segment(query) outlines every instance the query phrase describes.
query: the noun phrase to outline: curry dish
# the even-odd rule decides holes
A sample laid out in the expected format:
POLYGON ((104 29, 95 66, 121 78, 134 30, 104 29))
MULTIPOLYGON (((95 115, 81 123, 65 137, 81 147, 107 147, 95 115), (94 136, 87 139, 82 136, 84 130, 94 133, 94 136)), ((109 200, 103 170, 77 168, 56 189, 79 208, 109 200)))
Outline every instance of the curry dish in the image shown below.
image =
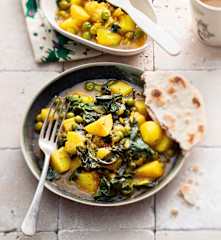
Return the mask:
POLYGON ((122 48, 127 49, 140 47, 145 44, 147 39, 147 35, 138 27, 128 14, 125 13, 122 9, 114 7, 105 1, 85 0, 57 0, 58 9, 56 15, 56 20, 59 26, 64 30, 70 33, 75 34, 87 40, 89 40, 105 46, 122 48))
MULTIPOLYGON (((48 179, 55 182, 62 187, 66 186, 69 192, 75 192, 76 189, 83 194, 81 196, 103 202, 118 201, 132 197, 142 191, 144 191, 157 185, 166 173, 168 167, 180 153, 179 145, 169 138, 166 133, 156 121, 152 120, 148 114, 148 109, 145 105, 144 98, 141 90, 132 85, 127 82, 118 80, 109 80, 105 81, 100 80, 96 81, 89 81, 77 85, 72 89, 64 93, 62 97, 57 97, 58 104, 63 98, 67 102, 68 110, 62 125, 62 130, 59 136, 58 149, 52 153, 48 175, 48 179)), ((41 109, 36 117, 35 129, 37 134, 40 132, 43 122, 47 117, 50 109, 46 107, 41 109)))

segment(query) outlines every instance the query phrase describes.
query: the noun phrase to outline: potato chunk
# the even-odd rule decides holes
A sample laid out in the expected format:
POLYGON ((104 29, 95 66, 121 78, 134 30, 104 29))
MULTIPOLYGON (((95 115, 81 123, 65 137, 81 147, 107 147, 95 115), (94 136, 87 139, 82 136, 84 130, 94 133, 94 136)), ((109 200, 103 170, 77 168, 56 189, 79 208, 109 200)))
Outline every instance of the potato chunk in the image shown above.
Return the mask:
POLYGON ((90 19, 90 16, 84 8, 78 5, 72 4, 70 11, 71 11, 71 16, 74 17, 72 18, 77 20, 81 22, 82 22, 86 21, 90 19))
MULTIPOLYGON (((41 111, 40 116, 41 114, 41 120, 44 122, 46 120, 50 110, 50 108, 43 108, 41 111)), ((49 118, 49 120, 52 120, 52 115, 53 117, 54 112, 55 111, 51 110, 49 118)), ((56 120, 58 116, 57 115, 55 112, 54 119, 55 120, 56 120)))
POLYGON ((146 120, 144 116, 138 112, 135 112, 134 114, 134 118, 135 120, 138 124, 138 126, 141 126, 146 120))
POLYGON ((135 107, 137 111, 138 112, 146 117, 147 117, 147 108, 145 104, 144 100, 135 100, 135 107))
POLYGON ((73 172, 74 171, 81 166, 81 160, 78 156, 76 157, 71 161, 70 168, 73 172))
POLYGON ((99 148, 96 154, 97 158, 104 159, 109 153, 110 155, 110 151, 111 152, 109 148, 99 148))
POLYGON ((65 150, 63 146, 62 148, 56 150, 52 153, 51 157, 51 161, 50 163, 52 167, 55 171, 59 173, 63 173, 69 170, 71 166, 71 160, 68 154, 65 150))
POLYGON ((119 45, 119 44, 121 40, 121 35, 120 35, 117 33, 111 32, 110 30, 103 28, 99 28, 97 31, 97 38, 96 38, 98 43, 102 45, 110 46, 114 46, 119 45))
POLYGON ((73 129, 73 125, 77 125, 76 124, 74 116, 73 118, 65 119, 63 122, 63 127, 66 132, 74 130, 73 129))
POLYGON ((151 180, 147 178, 134 178, 132 182, 133 185, 139 187, 137 186, 142 186, 147 185, 152 182, 151 181, 151 180))
POLYGON ((96 136, 105 137, 109 135, 111 130, 113 126, 113 119, 111 114, 101 117, 96 121, 86 126, 85 129, 87 132, 96 136))
POLYGON ((156 150, 161 153, 166 151, 170 148, 172 144, 172 140, 165 134, 164 134, 160 142, 156 145, 155 150, 156 150))
POLYGON ((112 94, 120 94, 124 96, 127 96, 131 94, 133 90, 133 88, 127 83, 123 81, 115 81, 114 83, 109 86, 109 90, 110 89, 112 94))
POLYGON ((135 177, 142 178, 147 178, 153 180, 154 180, 162 176, 164 172, 164 164, 161 162, 157 160, 149 163, 147 163, 140 167, 135 171, 135 177))
POLYGON ((152 146, 156 145, 161 139, 162 137, 162 130, 159 124, 153 121, 147 121, 140 126, 140 130, 143 140, 148 144, 152 146))
POLYGON ((136 27, 136 25, 129 15, 123 15, 121 16, 120 17, 120 24, 119 24, 121 28, 122 31, 125 32, 134 31, 136 27))
POLYGON ((101 22, 102 20, 101 16, 103 11, 109 11, 107 7, 106 3, 103 2, 99 3, 96 1, 90 1, 85 4, 85 9, 90 16, 91 17, 91 21, 96 22, 101 22))
POLYGON ((80 173, 77 180, 76 179, 77 186, 78 184, 79 189, 92 195, 94 195, 97 191, 99 184, 99 177, 97 173, 93 172, 84 172, 80 173))
POLYGON ((84 2, 81 0, 70 0, 71 3, 76 5, 80 5, 84 2))
POLYGON ((79 132, 75 132, 71 131, 73 132, 68 132, 67 135, 67 140, 65 144, 65 148, 66 152, 67 152, 72 155, 75 154, 76 154, 77 147, 85 145, 84 144, 85 139, 79 132))
POLYGON ((70 17, 71 18, 69 18, 65 20, 62 23, 61 22, 59 26, 64 30, 74 34, 74 32, 75 34, 77 30, 78 31, 80 23, 78 20, 70 17))

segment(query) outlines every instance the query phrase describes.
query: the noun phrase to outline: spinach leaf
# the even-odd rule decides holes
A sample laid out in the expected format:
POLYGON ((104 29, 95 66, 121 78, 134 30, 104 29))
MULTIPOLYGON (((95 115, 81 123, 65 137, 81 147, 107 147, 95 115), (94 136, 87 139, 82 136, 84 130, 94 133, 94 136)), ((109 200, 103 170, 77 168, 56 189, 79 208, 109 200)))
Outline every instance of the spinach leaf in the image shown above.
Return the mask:
POLYGON ((52 181, 57 180, 60 178, 60 174, 58 173, 50 167, 49 166, 46 178, 48 181, 52 181))
POLYGON ((129 151, 133 156, 138 155, 141 153, 144 153, 149 157, 153 158, 157 154, 149 145, 144 142, 142 138, 139 134, 138 124, 133 122, 131 130, 130 143, 130 149, 129 151))
POLYGON ((110 112, 113 113, 119 110, 120 106, 120 103, 116 102, 122 99, 122 95, 118 94, 113 94, 115 95, 109 95, 97 96, 96 99, 96 104, 99 105, 103 106, 104 110, 108 113, 110 112))
POLYGON ((68 112, 73 112, 74 114, 78 114, 82 115, 84 121, 88 124, 97 120, 97 119, 102 115, 94 111, 95 106, 94 104, 86 103, 82 103, 80 99, 78 97, 74 96, 67 96, 66 98, 68 102, 69 106, 68 112))
POLYGON ((90 150, 87 148, 82 147, 78 147, 77 150, 77 154, 80 158, 82 162, 82 166, 87 169, 89 170, 90 169, 96 169, 101 167, 101 166, 98 161, 98 160, 94 155, 91 150, 90 150))
POLYGON ((112 198, 111 191, 111 187, 110 183, 105 176, 103 176, 100 181, 100 185, 95 197, 95 200, 100 201, 105 201, 110 200, 111 196, 112 198))
POLYGON ((156 153, 150 146, 143 142, 142 138, 138 137, 133 141, 132 141, 130 146, 130 150, 133 154, 134 155, 141 153, 144 153, 148 156, 146 157, 151 157, 151 158, 155 157, 156 153))

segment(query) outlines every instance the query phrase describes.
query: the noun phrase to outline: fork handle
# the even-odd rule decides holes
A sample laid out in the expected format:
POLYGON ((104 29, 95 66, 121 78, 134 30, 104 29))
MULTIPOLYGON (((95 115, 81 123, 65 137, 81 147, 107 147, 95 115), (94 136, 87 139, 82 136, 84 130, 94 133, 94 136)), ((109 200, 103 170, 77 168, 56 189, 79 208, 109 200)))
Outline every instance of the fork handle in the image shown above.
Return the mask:
POLYGON ((44 164, 41 176, 35 193, 31 204, 25 217, 22 224, 21 229, 24 234, 27 235, 31 236, 35 234, 36 233, 36 229, 38 217, 39 209, 45 182, 49 165, 50 157, 50 155, 46 155, 48 156, 45 156, 44 164))

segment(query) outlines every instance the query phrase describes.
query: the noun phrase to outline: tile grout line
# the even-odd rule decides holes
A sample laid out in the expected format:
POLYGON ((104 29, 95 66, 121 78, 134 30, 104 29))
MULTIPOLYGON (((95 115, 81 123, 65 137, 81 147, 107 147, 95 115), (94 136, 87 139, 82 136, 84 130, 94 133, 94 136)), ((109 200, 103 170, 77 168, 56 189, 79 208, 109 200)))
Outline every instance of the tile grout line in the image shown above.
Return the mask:
MULTIPOLYGON (((199 146, 195 146, 193 149, 193 150, 197 148, 212 149, 220 149, 221 147, 221 145, 197 145, 199 146)), ((0 151, 15 150, 15 151, 17 150, 21 150, 21 147, 0 147, 0 151)))
MULTIPOLYGON (((149 228, 128 228, 104 229, 92 229, 78 228, 74 228, 72 229, 60 229, 60 231, 71 231, 75 232, 76 231, 80 231, 95 232, 110 231, 108 232, 117 231, 124 231, 128 230, 137 231, 153 231, 153 229, 149 228)), ((221 232, 221 228, 200 228, 190 229, 186 228, 174 229, 163 228, 159 228, 156 232, 161 232, 165 231, 172 232, 180 232, 185 231, 189 232, 200 231, 214 231, 221 232)), ((0 234, 7 235, 13 233, 22 233, 22 231, 17 229, 13 229, 15 230, 10 230, 0 231, 0 234)), ((58 237, 58 235, 57 231, 37 231, 37 233, 55 233, 58 237)), ((156 235, 154 232, 154 239, 156 239, 156 235)))
MULTIPOLYGON (((207 68, 185 69, 159 69, 155 67, 155 55, 154 46, 153 48, 153 70, 145 70, 148 72, 172 72, 170 71, 179 72, 210 72, 221 71, 221 68, 207 68)), ((0 73, 32 73, 30 72, 37 73, 39 72, 44 73, 48 73, 52 72, 57 73, 61 73, 67 70, 63 66, 61 70, 46 70, 38 69, 40 70, 34 69, 27 69, 29 70, 21 69, 0 69, 0 73)))
POLYGON ((157 227, 156 223, 157 225, 157 221, 156 208, 156 200, 157 196, 155 193, 154 198, 154 210, 153 208, 154 212, 154 240, 156 240, 156 235, 157 227))
POLYGON ((24 73, 28 72, 26 73, 31 72, 46 72, 44 73, 52 72, 61 73, 63 70, 63 68, 59 70, 53 70, 55 69, 50 70, 46 70, 40 69, 39 70, 35 69, 0 69, 0 73, 16 73, 20 72, 24 73))

